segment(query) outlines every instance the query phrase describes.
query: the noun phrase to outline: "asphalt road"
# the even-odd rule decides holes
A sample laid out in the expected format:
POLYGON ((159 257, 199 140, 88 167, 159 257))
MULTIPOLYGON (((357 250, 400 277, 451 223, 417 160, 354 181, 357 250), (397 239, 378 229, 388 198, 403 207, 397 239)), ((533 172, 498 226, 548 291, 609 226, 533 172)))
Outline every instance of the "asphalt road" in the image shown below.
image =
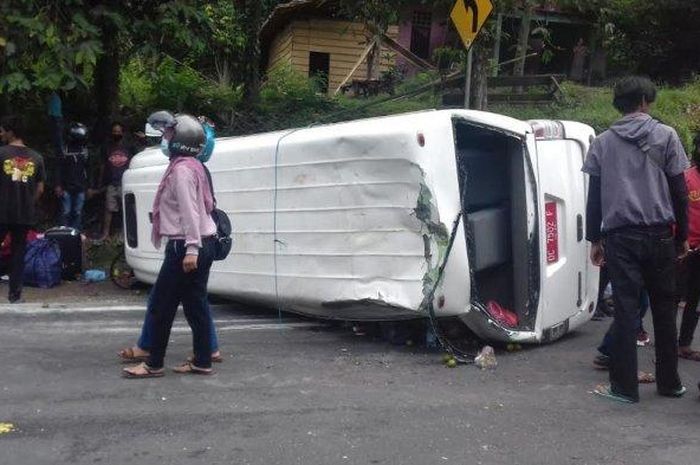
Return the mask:
MULTIPOLYGON (((0 376, 0 464, 304 464, 539 464, 697 464, 700 453, 700 406, 696 385, 700 377, 700 363, 681 361, 682 376, 690 391, 684 399, 658 398, 652 385, 644 387, 640 405, 619 405, 593 396, 590 391, 606 374, 590 369, 594 348, 608 324, 594 322, 558 343, 514 353, 498 353, 498 369, 483 372, 470 365, 451 369, 441 366, 440 355, 420 347, 396 346, 334 326, 288 316, 280 325, 274 313, 227 306, 217 308, 215 314, 226 359, 212 378, 167 374, 165 378, 150 380, 123 380, 115 351, 136 340, 143 312, 143 296, 133 297, 120 308, 107 298, 79 306, 30 304, 12 307, 0 304, 0 352, 4 363, 0 376)), ((191 338, 180 314, 166 363, 174 365, 189 352, 191 338)), ((653 349, 640 349, 641 367, 651 368, 653 349)))

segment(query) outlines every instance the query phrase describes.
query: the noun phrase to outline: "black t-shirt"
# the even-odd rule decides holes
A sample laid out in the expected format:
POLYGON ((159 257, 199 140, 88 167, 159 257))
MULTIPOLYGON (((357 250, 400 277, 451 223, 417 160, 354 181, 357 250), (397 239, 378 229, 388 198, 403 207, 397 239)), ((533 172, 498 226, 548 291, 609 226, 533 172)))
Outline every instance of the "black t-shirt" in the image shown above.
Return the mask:
POLYGON ((56 173, 56 185, 71 193, 83 192, 87 186, 87 163, 89 155, 87 148, 81 145, 68 144, 65 148, 62 155, 58 161, 58 169, 56 173))
POLYGON ((39 183, 45 182, 45 170, 42 156, 30 148, 10 145, 0 147, 0 165, 1 169, 0 176, 0 224, 34 225, 37 221, 36 214, 36 195, 39 183))
POLYGON ((105 182, 114 186, 121 186, 121 181, 124 173, 128 168, 130 160, 133 155, 132 149, 123 142, 120 142, 115 144, 113 143, 104 147, 103 151, 103 155, 105 159, 106 167, 104 183, 105 182))

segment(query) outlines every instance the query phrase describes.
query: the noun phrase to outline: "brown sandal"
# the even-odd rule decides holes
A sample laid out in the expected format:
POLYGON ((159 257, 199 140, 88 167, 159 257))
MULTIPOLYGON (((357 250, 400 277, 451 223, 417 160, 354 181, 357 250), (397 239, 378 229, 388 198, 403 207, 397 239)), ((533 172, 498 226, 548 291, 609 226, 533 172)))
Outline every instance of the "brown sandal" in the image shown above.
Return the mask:
POLYGON ((654 374, 647 372, 641 371, 641 369, 638 373, 638 383, 641 384, 650 384, 655 383, 656 379, 654 374))
POLYGON ((149 367, 146 363, 142 363, 131 367, 123 368, 122 371, 122 377, 129 379, 133 379, 156 378, 163 377, 165 373, 163 368, 159 369, 153 369, 149 367), (140 369, 144 371, 141 373, 137 373, 133 371, 140 369))
MULTIPOLYGON (((211 357, 211 362, 214 363, 223 363, 224 359, 220 352, 217 356, 213 355, 211 357)), ((191 355, 187 357, 186 362, 190 363, 194 363, 195 357, 194 359, 194 355, 191 355)))
POLYGON ((133 347, 129 347, 119 351, 118 355, 122 363, 139 363, 148 361, 149 355, 136 355, 133 347))
POLYGON ((181 365, 173 368, 173 372, 180 374, 206 375, 211 375, 215 373, 213 369, 209 368, 200 368, 189 362, 186 362, 181 365))

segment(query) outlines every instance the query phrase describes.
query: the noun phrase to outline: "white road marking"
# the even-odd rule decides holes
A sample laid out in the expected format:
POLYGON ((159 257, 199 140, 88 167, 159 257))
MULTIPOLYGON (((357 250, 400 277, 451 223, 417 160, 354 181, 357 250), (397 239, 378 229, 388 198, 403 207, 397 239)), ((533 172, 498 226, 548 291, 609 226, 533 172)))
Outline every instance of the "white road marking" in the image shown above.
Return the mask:
MULTIPOLYGON (((40 325, 34 324, 28 328, 22 328, 0 329, 0 334, 6 332, 20 331, 23 333, 49 333, 53 335, 82 334, 129 334, 138 335, 141 330, 140 325, 128 326, 120 326, 110 327, 98 325, 88 326, 74 326, 66 325, 59 328, 52 325, 40 325)), ((278 324, 275 322, 264 324, 239 324, 233 325, 217 326, 217 332, 250 331, 284 331, 288 330, 321 327, 323 324, 311 322, 278 324)), ((170 333, 190 333, 190 326, 182 325, 174 325, 170 333)))
MULTIPOLYGON (((30 325, 0 327, 0 333, 12 333, 16 332, 31 333, 46 333, 55 335, 68 334, 139 334, 141 327, 143 315, 146 310, 145 305, 74 306, 66 304, 54 304, 44 307, 37 304, 20 304, 18 305, 0 305, 0 318, 4 315, 36 317, 55 315, 78 315, 85 314, 120 315, 122 318, 72 321, 59 320, 55 321, 44 321, 33 319, 30 325), (125 319, 127 312, 139 312, 139 316, 132 319, 125 319)), ((238 316, 218 314, 214 320, 218 332, 287 330, 320 327, 324 326, 324 322, 290 320, 286 319, 280 320, 274 315, 260 317, 245 315, 238 316)), ((172 333, 190 333, 190 328, 183 319, 176 320, 172 329, 172 333)), ((214 310, 230 310, 235 307, 229 305, 211 305, 214 310)))
MULTIPOLYGON (((93 313, 110 313, 146 311, 146 305, 120 305, 98 306, 75 306, 67 304, 54 304, 43 307, 39 304, 17 304, 13 305, 8 304, 4 305, 0 305, 0 316, 4 314, 34 315, 51 314, 70 314, 93 313)), ((210 308, 214 310, 222 310, 236 308, 230 305, 211 305, 210 308)), ((179 310, 183 309, 180 305, 179 310)))

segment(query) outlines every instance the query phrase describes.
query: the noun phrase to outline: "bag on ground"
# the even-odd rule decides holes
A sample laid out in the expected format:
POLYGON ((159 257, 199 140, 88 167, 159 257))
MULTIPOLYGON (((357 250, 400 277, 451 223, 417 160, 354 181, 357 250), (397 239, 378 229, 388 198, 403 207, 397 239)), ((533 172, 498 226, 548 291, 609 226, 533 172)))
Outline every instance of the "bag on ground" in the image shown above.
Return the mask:
POLYGON ((28 244, 25 255, 24 266, 24 284, 30 286, 45 288, 51 288, 61 283, 61 275, 62 271, 61 266, 61 251, 58 245, 52 241, 47 239, 38 239, 28 244))

